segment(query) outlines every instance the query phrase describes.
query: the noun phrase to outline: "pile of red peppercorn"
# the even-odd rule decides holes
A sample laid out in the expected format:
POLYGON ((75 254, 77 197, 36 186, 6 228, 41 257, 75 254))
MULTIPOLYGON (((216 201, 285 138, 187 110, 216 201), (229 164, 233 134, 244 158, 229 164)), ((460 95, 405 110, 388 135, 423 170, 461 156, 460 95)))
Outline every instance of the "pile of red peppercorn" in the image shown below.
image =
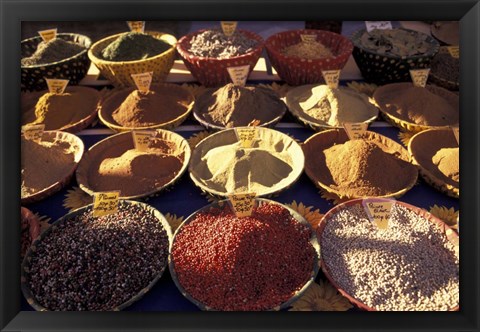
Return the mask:
POLYGON ((177 231, 171 251, 171 266, 172 275, 177 278, 179 284, 192 298, 204 305, 209 309, 231 311, 253 311, 274 309, 292 298, 313 276, 314 267, 316 263, 316 253, 310 241, 312 233, 309 227, 298 222, 285 207, 278 204, 264 203, 254 208, 252 215, 248 217, 238 218, 231 211, 230 207, 226 204, 221 208, 213 208, 195 215, 190 222, 186 223, 177 231))

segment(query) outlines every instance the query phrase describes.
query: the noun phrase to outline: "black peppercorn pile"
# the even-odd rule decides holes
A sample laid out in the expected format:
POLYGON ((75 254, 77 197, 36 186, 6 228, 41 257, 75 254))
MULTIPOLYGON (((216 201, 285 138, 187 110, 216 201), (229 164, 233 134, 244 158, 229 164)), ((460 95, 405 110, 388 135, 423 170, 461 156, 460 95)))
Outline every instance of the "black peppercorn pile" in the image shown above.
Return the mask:
POLYGON ((37 246, 37 250, 32 253, 29 271, 27 275, 28 284, 36 301, 49 310, 88 310, 92 311, 111 310, 129 300, 152 282, 157 275, 162 272, 167 263, 169 242, 167 233, 160 222, 149 212, 140 207, 120 203, 117 214, 94 218, 91 209, 61 224, 44 238, 37 246))

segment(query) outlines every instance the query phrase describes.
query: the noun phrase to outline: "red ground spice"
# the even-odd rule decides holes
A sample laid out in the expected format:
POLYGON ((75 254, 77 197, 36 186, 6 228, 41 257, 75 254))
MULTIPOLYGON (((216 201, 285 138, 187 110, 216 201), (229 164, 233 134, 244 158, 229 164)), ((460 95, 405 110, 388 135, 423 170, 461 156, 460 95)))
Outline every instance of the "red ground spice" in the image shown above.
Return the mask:
POLYGON ((184 225, 175 238, 172 250, 172 258, 179 283, 195 299, 216 310, 235 311, 254 311, 272 309, 290 299, 310 278, 313 268, 315 251, 309 242, 311 233, 309 228, 295 221, 286 208, 268 203, 254 208, 251 217, 238 218, 232 213, 228 204, 221 209, 213 208, 207 212, 201 212, 188 224, 184 225))

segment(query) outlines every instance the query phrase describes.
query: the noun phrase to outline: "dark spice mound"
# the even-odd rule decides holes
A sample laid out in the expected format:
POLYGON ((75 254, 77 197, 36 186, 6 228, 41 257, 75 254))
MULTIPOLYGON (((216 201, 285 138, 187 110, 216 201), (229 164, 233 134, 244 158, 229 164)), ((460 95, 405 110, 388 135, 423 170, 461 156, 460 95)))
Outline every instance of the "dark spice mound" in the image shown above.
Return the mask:
POLYGON ((34 299, 49 310, 73 311, 86 310, 92 311, 111 310, 129 300, 152 282, 163 270, 167 263, 169 243, 167 233, 160 222, 148 211, 138 206, 133 206, 120 202, 118 213, 97 218, 93 218, 91 209, 75 217, 60 224, 37 245, 37 250, 32 253, 29 272, 27 278, 34 299))
POLYGON ((60 38, 56 38, 47 42, 43 41, 39 43, 37 49, 30 57, 26 57, 21 59, 21 66, 27 66, 47 64, 60 61, 71 57, 79 53, 85 49, 85 47, 75 43, 64 40, 60 38))
POLYGON ((459 83, 459 59, 453 57, 447 53, 439 53, 432 59, 431 70, 432 74, 442 79, 449 81, 459 83))
POLYGON ((198 214, 193 221, 183 226, 176 236, 172 249, 172 257, 179 283, 195 299, 216 310, 235 311, 253 311, 273 309, 290 299, 310 278, 314 264, 315 251, 309 242, 311 232, 307 227, 296 222, 287 209, 275 204, 264 204, 255 208, 250 217, 237 218, 227 205, 222 209, 213 209, 198 214))
POLYGON ((160 54, 172 47, 170 44, 154 37, 152 35, 135 32, 130 32, 122 35, 112 42, 100 53, 103 59, 111 61, 132 61, 146 59, 160 54))

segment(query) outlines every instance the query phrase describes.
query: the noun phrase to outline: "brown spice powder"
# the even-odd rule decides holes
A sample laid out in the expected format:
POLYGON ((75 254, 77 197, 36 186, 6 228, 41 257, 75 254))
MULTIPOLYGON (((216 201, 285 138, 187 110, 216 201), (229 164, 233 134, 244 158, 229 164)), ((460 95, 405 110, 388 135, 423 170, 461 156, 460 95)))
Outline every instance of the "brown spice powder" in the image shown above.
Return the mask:
POLYGON ((148 152, 142 152, 132 148, 132 142, 126 141, 111 147, 95 157, 95 159, 89 167, 88 180, 89 187, 95 191, 121 190, 120 191, 122 197, 140 195, 154 190, 170 182, 179 172, 183 165, 183 154, 178 155, 178 149, 173 142, 168 142, 157 138, 148 152))
POLYGON ((21 177, 22 181, 21 188, 21 197, 28 196, 47 188, 66 177, 72 170, 75 164, 75 151, 69 143, 62 141, 43 141, 37 142, 21 138, 21 177))
POLYGON ((439 170, 442 174, 458 183, 459 181, 459 147, 455 148, 442 148, 433 156, 432 160, 433 164, 437 166, 439 170))
POLYGON ((230 83, 223 87, 216 89, 209 89, 199 96, 196 102, 196 112, 204 119, 208 122, 218 126, 229 128, 240 126, 246 126, 255 120, 260 121, 259 125, 272 121, 281 114, 285 110, 285 106, 274 91, 270 89, 261 87, 246 87, 236 86, 230 83))
POLYGON ((154 86, 147 92, 141 92, 135 89, 130 88, 119 90, 109 97, 102 105, 103 110, 102 114, 107 121, 127 128, 135 128, 148 127, 169 122, 174 120, 186 113, 193 99, 187 91, 166 86, 154 86))
POLYGON ((381 196, 397 192, 406 187, 412 177, 412 173, 416 172, 416 168, 411 164, 383 150, 381 145, 373 141, 359 140, 350 140, 346 142, 347 143, 335 145, 323 151, 326 166, 330 172, 333 182, 332 188, 349 196, 361 197, 364 196, 381 196))

